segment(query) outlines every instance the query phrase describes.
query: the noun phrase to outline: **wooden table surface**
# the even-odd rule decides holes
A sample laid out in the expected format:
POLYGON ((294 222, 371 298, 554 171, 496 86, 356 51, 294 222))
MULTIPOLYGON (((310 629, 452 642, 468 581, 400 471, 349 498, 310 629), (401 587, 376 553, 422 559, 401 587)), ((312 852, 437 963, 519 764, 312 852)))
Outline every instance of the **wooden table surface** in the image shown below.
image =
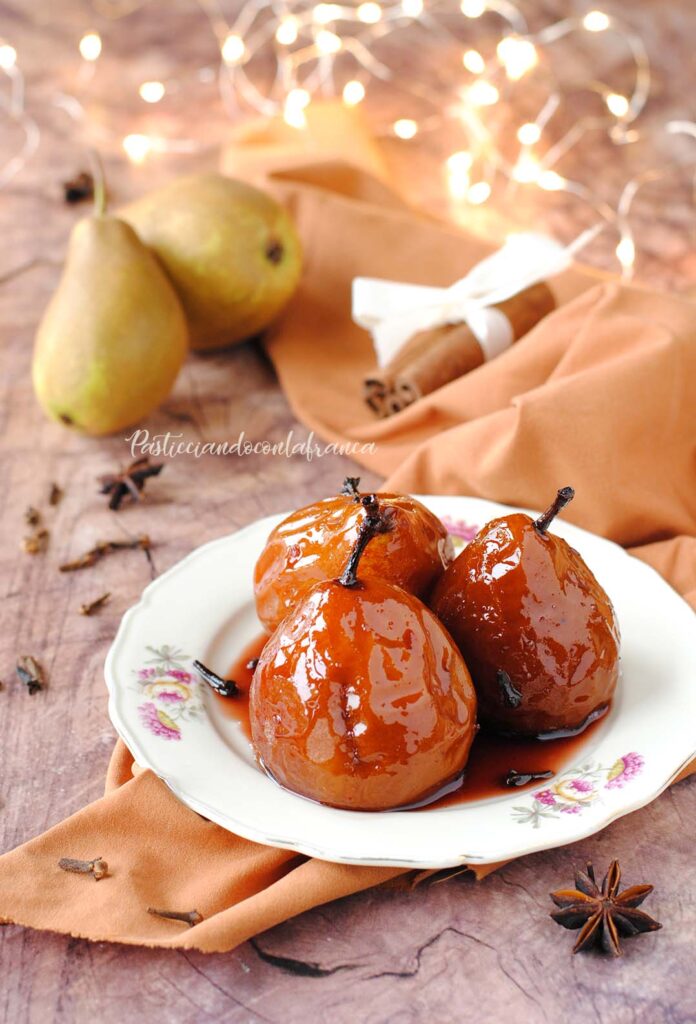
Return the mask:
MULTIPOLYGON (((577 845, 519 859, 479 884, 463 877, 411 891, 375 890, 305 914, 224 955, 155 951, 84 941, 7 926, 0 929, 0 1020, 12 1024, 148 1021, 199 1024, 203 1021, 356 1024, 523 1021, 527 1024, 598 1021, 614 1024, 681 1024, 696 1020, 696 983, 693 966, 696 929, 696 778, 676 785, 652 804, 577 845), (627 882, 654 882, 656 889, 646 908, 665 924, 662 932, 628 941, 622 962, 591 955, 571 957, 572 936, 550 922, 548 892, 571 881, 573 866, 590 858, 602 871, 613 856, 622 861, 627 882)), ((29 377, 30 351, 39 312, 55 284, 68 230, 80 212, 62 205, 60 183, 84 165, 79 128, 54 101, 75 86, 74 44, 94 14, 85 3, 0 2, 0 34, 11 39, 28 74, 30 105, 43 131, 39 152, 0 197, 0 324, 2 329, 0 551, 0 851, 10 850, 99 796, 114 741, 102 673, 103 659, 122 615, 151 577, 142 552, 123 553, 86 572, 62 576, 56 567, 102 538, 147 532, 153 537, 156 572, 161 572, 199 544, 270 514, 330 493, 354 465, 333 455, 309 463, 301 458, 173 459, 150 488, 148 502, 114 515, 96 492, 96 477, 128 458, 123 439, 84 440, 44 421, 33 400, 29 377), (42 508, 51 536, 47 553, 31 557, 21 550, 24 510, 29 504, 42 508), (31 698, 13 676, 16 657, 24 652, 38 656, 48 672, 48 690, 31 698), (78 607, 108 589, 112 601, 97 617, 82 617, 78 607), (66 490, 57 508, 46 508, 51 480, 66 490)), ((224 354, 189 359, 172 398, 147 426, 160 430, 280 439, 291 429, 303 436, 261 351, 251 343, 224 354)), ((632 4, 633 22, 645 24, 657 69, 659 109, 679 108, 690 74, 687 40, 694 27, 688 3, 632 4)), ((689 291, 693 266, 682 208, 671 206, 669 233, 664 218, 645 216, 646 278, 689 291)), ((184 168, 215 165, 214 150, 133 169, 106 147, 107 166, 112 194, 122 200, 184 168)), ((180 36, 198 12, 181 0, 171 30, 180 36)), ((204 118, 206 132, 224 133, 222 114, 214 110, 204 118)), ((555 222, 570 230, 574 212, 554 210, 555 222)), ((417 151, 421 169, 434 165, 426 145, 417 151)), ((124 117, 135 118, 136 104, 119 97, 124 117)), ((423 187, 424 197, 435 210, 443 201, 423 187)), ((392 148, 396 166, 404 152, 392 148)))

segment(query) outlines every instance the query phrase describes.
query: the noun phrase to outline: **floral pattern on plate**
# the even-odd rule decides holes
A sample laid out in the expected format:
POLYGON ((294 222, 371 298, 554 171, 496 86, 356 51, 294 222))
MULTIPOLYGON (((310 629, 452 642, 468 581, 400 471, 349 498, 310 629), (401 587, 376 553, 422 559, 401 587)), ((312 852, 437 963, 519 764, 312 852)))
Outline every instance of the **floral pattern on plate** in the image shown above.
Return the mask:
POLYGON ((472 524, 460 519, 456 519, 446 516, 441 516, 441 521, 451 537, 456 553, 458 553, 472 540, 480 530, 480 526, 476 524, 472 524))
POLYGON ((182 739, 182 722, 195 720, 201 716, 203 707, 200 697, 198 680, 185 666, 190 665, 190 659, 178 649, 166 644, 157 649, 148 645, 147 650, 152 655, 136 673, 136 688, 145 699, 136 706, 141 725, 152 734, 163 739, 177 741, 182 739))
POLYGON ((512 808, 512 815, 519 824, 531 824, 533 828, 539 828, 544 818, 558 818, 562 815, 577 815, 602 798, 603 791, 622 788, 643 771, 644 759, 639 753, 632 752, 619 757, 609 768, 596 762, 590 762, 562 773, 551 785, 534 793, 528 806, 517 805, 512 808))

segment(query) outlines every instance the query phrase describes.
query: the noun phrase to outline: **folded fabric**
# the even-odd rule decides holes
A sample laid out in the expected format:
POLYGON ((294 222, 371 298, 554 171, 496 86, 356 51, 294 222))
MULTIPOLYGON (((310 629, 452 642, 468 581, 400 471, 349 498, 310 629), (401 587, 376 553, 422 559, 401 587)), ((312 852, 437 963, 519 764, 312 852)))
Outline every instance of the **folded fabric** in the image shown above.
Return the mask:
MULTIPOLYGON (((409 209, 383 184, 384 164, 354 118, 317 113, 299 148, 286 127, 266 124, 248 129, 223 157, 227 171, 260 179, 284 199, 296 218, 305 245, 306 269, 299 293, 266 344, 293 409, 305 425, 327 440, 375 442, 374 450, 357 457, 372 470, 390 477, 387 487, 415 492, 474 494, 512 504, 545 507, 560 485, 573 484, 577 494, 567 518, 627 546, 659 571, 696 606, 696 310, 692 302, 622 286, 574 267, 552 282, 559 308, 506 353, 384 421, 375 421, 361 402, 361 381, 373 358, 371 338, 350 319, 351 281, 359 275, 445 287, 462 276, 495 248, 409 209), (329 158, 322 157, 322 132, 329 137, 329 158)), ((149 770, 132 776, 132 758, 119 742, 113 758, 105 796, 37 838, 0 858, 0 919, 98 940, 222 951, 310 907, 392 879, 402 870, 327 864, 246 841, 205 820, 181 804, 149 770), (108 861, 110 876, 99 882, 59 870, 61 856, 90 859, 100 855, 108 861), (195 927, 149 915, 146 908, 198 912, 204 917, 195 927)))

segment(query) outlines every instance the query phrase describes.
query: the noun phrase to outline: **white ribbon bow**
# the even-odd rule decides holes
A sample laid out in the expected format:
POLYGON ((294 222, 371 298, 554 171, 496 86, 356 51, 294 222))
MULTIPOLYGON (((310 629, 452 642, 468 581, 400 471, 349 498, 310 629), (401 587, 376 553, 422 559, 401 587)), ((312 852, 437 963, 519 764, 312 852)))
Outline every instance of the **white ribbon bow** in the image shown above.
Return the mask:
POLYGON ((514 335, 509 320, 498 310, 490 307, 566 269, 572 263, 572 254, 578 246, 565 247, 544 235, 533 233, 521 233, 510 236, 501 249, 479 263, 463 278, 447 289, 407 284, 371 278, 354 278, 352 292, 352 315, 355 322, 371 332, 379 367, 384 367, 415 332, 465 322, 481 345, 486 360, 493 358, 513 343, 514 335))

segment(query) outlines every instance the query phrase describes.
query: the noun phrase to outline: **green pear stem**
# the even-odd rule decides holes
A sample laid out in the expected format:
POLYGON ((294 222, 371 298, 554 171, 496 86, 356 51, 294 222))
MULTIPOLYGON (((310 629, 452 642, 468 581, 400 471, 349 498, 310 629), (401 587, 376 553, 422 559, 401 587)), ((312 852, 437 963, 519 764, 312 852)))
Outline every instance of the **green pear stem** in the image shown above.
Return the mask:
POLYGON ((375 494, 369 494, 359 499, 366 513, 359 530, 358 537, 345 568, 338 581, 343 586, 347 588, 355 587, 358 582, 357 572, 360 559, 369 541, 379 533, 387 532, 391 527, 388 519, 382 511, 377 498, 375 494))
POLYGON ((553 520, 560 512, 575 497, 575 492, 573 488, 568 486, 558 490, 557 495, 554 501, 545 512, 534 521, 534 526, 538 533, 545 534, 553 520))
POLYGON ((89 151, 90 161, 92 165, 94 183, 93 212, 95 216, 100 217, 104 216, 107 211, 107 196, 106 189, 105 174, 102 160, 100 155, 96 149, 92 148, 89 151))

